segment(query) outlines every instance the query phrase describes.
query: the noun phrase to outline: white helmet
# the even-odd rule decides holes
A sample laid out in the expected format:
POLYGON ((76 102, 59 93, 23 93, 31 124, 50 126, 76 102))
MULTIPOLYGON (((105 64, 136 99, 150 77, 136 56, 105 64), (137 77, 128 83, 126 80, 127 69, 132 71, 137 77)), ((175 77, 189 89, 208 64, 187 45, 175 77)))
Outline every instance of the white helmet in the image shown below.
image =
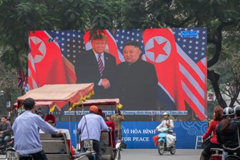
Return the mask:
POLYGON ((240 117, 240 105, 238 105, 234 107, 234 111, 236 116, 239 117, 240 117))
POLYGON ((234 114, 234 110, 230 107, 226 107, 223 111, 223 115, 226 116, 233 116, 234 114))
POLYGON ((163 115, 165 116, 166 115, 170 116, 169 112, 164 112, 163 115))

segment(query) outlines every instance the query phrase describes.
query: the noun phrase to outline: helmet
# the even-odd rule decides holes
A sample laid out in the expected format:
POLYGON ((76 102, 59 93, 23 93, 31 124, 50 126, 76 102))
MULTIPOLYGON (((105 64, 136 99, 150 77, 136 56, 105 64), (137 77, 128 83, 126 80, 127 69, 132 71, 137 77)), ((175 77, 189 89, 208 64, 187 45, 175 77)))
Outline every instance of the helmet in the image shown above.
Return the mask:
POLYGON ((236 116, 239 117, 240 117, 240 105, 238 105, 234 107, 234 111, 236 116))
POLYGON ((47 116, 46 114, 45 121, 51 123, 56 123, 56 119, 54 115, 52 114, 48 114, 47 116))
POLYGON ((234 110, 232 108, 228 107, 226 107, 223 111, 223 115, 226 116, 233 116, 234 114, 234 110))
POLYGON ((165 116, 166 115, 170 116, 169 112, 164 112, 163 115, 165 116))
POLYGON ((98 114, 98 107, 96 105, 92 105, 89 109, 89 111, 94 113, 97 114, 98 114))

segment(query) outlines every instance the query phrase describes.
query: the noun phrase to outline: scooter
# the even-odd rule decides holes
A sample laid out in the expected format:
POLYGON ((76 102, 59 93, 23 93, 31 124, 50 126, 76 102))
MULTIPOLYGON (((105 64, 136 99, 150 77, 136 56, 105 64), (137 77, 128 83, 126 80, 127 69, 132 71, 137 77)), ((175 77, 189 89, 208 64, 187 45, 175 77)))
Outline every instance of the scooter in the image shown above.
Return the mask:
POLYGON ((167 144, 167 135, 169 135, 171 134, 168 134, 169 130, 168 128, 164 127, 161 128, 157 130, 161 133, 158 136, 158 152, 161 156, 162 154, 163 156, 164 152, 170 151, 170 152, 173 156, 176 152, 176 136, 174 134, 172 135, 173 141, 168 147, 167 144))

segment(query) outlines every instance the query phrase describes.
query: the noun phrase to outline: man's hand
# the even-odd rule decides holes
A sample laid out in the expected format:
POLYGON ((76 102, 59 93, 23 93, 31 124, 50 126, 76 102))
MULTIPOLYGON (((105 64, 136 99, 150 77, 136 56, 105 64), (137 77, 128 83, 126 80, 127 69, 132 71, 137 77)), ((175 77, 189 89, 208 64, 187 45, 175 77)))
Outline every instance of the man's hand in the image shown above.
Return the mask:
POLYGON ((62 135, 62 131, 60 130, 58 134, 55 136, 60 137, 62 135))
POLYGON ((5 131, 0 131, 0 134, 3 134, 4 132, 5 131))
POLYGON ((108 79, 104 78, 103 80, 102 78, 102 82, 101 85, 105 88, 103 89, 108 89, 111 85, 108 79))
POLYGON ((156 131, 158 131, 157 127, 155 130, 156 131))

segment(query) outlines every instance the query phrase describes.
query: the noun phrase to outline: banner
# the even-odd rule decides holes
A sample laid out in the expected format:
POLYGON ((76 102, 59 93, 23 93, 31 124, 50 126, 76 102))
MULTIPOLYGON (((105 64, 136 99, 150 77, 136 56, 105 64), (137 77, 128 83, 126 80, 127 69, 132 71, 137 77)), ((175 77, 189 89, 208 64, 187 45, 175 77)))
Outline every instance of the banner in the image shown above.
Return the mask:
MULTIPOLYGON (((87 83, 94 82, 95 99, 114 98, 119 98, 124 111, 135 111, 130 115, 146 115, 152 111, 154 115, 161 115, 156 111, 179 111, 179 115, 174 113, 173 116, 179 120, 205 120, 207 117, 207 77, 206 54, 207 46, 207 32, 206 28, 177 28, 173 29, 167 28, 162 29, 150 29, 142 30, 138 29, 130 30, 105 30, 87 31, 85 34, 80 31, 39 31, 31 32, 29 36, 29 47, 30 49, 28 63, 28 88, 32 89, 40 87, 46 84, 87 83), (181 113, 188 113, 184 119, 181 113)), ((131 114, 126 112, 127 115, 131 114)))
MULTIPOLYGON (((155 128, 162 122, 138 122, 134 121, 136 122, 122 122, 122 139, 127 145, 127 149, 157 149, 155 145, 154 144, 153 139, 152 137, 159 134, 155 131, 155 128)), ((208 127, 208 122, 206 121, 183 121, 185 122, 178 121, 174 121, 175 126, 173 130, 175 134, 176 132, 177 141, 176 145, 177 149, 195 149, 196 139, 197 136, 202 136, 206 131, 208 127)), ((71 140, 74 147, 76 146, 76 142, 80 141, 79 140, 79 136, 77 133, 76 129, 79 122, 58 122, 57 124, 57 128, 59 129, 63 128, 68 129, 70 130, 71 140)))

